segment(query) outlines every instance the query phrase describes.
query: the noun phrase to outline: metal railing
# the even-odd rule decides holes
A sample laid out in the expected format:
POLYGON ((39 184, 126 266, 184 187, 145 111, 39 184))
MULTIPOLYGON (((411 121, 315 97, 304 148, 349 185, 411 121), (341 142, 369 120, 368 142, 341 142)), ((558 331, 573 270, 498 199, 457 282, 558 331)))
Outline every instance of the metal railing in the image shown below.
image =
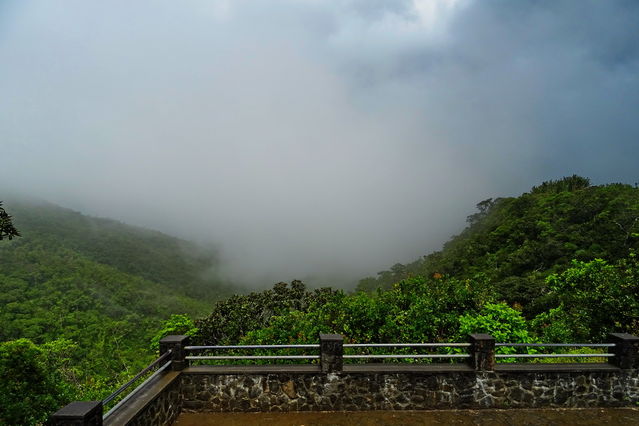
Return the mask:
POLYGON ((371 347, 469 347, 472 345, 469 343, 374 343, 370 344, 344 344, 343 347, 346 348, 371 347))
POLYGON ((348 359, 364 359, 368 358, 373 359, 387 359, 391 358, 404 359, 418 359, 447 358, 469 358, 472 356, 469 354, 364 354, 350 355, 346 354, 348 355, 343 355, 343 358, 348 359))
MULTIPOLYGON (((597 358, 601 357, 606 358, 614 357, 615 353, 531 353, 515 353, 511 354, 495 354, 495 359, 512 358, 597 358)), ((557 347, 591 348, 608 348, 617 346, 613 343, 602 343, 598 344, 586 343, 495 343, 495 348, 504 347, 532 347, 536 348, 557 347)))
MULTIPOLYGON (((470 358, 471 354, 347 354, 342 356, 345 359, 423 359, 446 358, 450 359, 455 358, 470 358)), ((343 348, 388 348, 392 347, 409 348, 431 348, 470 347, 471 343, 373 343, 371 344, 344 344, 343 348)))
MULTIPOLYGON (((171 356, 173 350, 168 350, 131 379, 106 398, 102 400, 102 405, 105 406, 111 402, 143 376, 171 356)), ((108 412, 103 415, 103 419, 105 419, 118 409, 122 405, 127 401, 141 388, 156 377, 168 367, 171 365, 171 360, 162 365, 151 375, 110 409, 108 412)))
MULTIPOLYGON (((185 346, 184 350, 188 352, 202 351, 239 350, 254 350, 309 349, 320 350, 320 344, 291 344, 289 345, 235 345, 185 346)), ((343 359, 451 359, 460 358, 465 359, 473 357, 470 353, 463 353, 441 354, 436 353, 424 354, 408 354, 386 353, 384 354, 342 354, 343 359)), ((185 360, 316 360, 320 359, 320 354, 316 355, 186 355, 185 360)), ((369 349, 374 348, 471 348, 471 343, 458 343, 449 342, 443 343, 346 343, 342 345, 344 349, 355 348, 369 349)), ((524 353, 502 354, 495 354, 495 359, 514 358, 594 358, 601 357, 606 358, 615 357, 614 353, 524 353)), ((495 348, 504 347, 531 347, 540 348, 563 347, 609 348, 614 347, 615 343, 601 343, 597 344, 587 343, 495 343, 495 348)))
MULTIPOLYGON (((185 360, 275 360, 279 359, 286 360, 319 360, 321 355, 316 355, 189 355, 185 356, 185 360)), ((230 345, 208 346, 185 346, 184 350, 188 352, 201 351, 234 350, 249 350, 264 349, 269 350, 292 349, 320 349, 320 344, 293 344, 289 345, 230 345)), ((341 356, 345 359, 386 359, 391 358, 401 359, 458 358, 470 358, 471 354, 346 354, 341 356)), ((343 349, 352 348, 388 348, 392 347, 405 348, 431 348, 452 347, 467 348, 472 345, 469 343, 373 343, 369 344, 343 344, 343 349)))
MULTIPOLYGON (((296 359, 315 360, 320 359, 320 354, 316 355, 191 355, 185 356, 185 360, 270 360, 285 359, 289 360, 296 359)), ((290 345, 229 345, 207 346, 185 346, 184 350, 188 352, 199 351, 234 350, 278 349, 320 349, 320 344, 292 344, 290 345)))
MULTIPOLYGON (((149 386, 150 382, 170 366, 172 371, 179 372, 189 366, 189 360, 289 360, 296 359, 315 360, 319 359, 320 367, 316 374, 325 374, 345 371, 342 366, 345 358, 469 358, 468 368, 478 372, 487 371, 500 372, 495 367, 509 358, 608 358, 610 366, 620 370, 636 369, 639 364, 639 337, 624 333, 609 333, 608 338, 611 343, 496 343, 494 338, 487 334, 469 334, 470 343, 343 343, 343 337, 336 334, 319 334, 320 344, 188 346, 188 336, 181 335, 167 336, 160 340, 159 350, 162 355, 156 360, 104 400, 81 404, 73 402, 62 408, 51 416, 54 425, 67 425, 71 419, 82 426, 87 418, 93 419, 95 414, 103 412, 103 405, 111 403, 127 389, 158 365, 159 368, 104 415, 105 419, 137 395, 139 390, 149 386), (282 350, 303 349, 317 351, 315 355, 236 355, 232 353, 228 355, 188 355, 196 351, 282 350), (344 354, 345 349, 351 352, 359 347, 363 353, 366 349, 401 348, 453 348, 455 353, 410 354, 402 353, 370 354, 344 354), (597 348, 610 351, 605 353, 502 353, 505 347, 520 348, 597 348)), ((588 364, 594 365, 595 369, 601 368, 601 364, 582 362, 583 368, 588 364)), ((577 364, 572 363, 572 369, 577 364)), ((574 371, 580 371, 578 366, 574 371)))

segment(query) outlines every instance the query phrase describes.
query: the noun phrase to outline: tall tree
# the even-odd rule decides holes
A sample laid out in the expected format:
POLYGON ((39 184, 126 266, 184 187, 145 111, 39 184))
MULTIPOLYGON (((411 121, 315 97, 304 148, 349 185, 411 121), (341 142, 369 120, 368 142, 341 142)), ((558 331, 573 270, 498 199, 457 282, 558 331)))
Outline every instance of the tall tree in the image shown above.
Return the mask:
POLYGON ((17 230, 13 225, 11 219, 12 217, 6 212, 2 206, 2 202, 0 200, 0 241, 6 237, 10 240, 16 236, 21 236, 17 230))

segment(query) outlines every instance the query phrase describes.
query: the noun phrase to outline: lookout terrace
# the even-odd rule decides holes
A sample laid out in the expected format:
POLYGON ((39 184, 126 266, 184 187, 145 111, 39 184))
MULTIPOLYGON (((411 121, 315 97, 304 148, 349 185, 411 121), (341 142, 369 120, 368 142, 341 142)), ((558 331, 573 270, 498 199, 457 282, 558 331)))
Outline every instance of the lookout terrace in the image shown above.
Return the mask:
POLYGON ((318 344, 302 345, 190 346, 187 336, 169 336, 160 341, 160 357, 121 388, 103 401, 73 402, 57 411, 52 418, 56 426, 105 425, 171 425, 181 413, 194 412, 354 411, 367 410, 425 410, 462 408, 615 407, 636 405, 639 400, 639 337, 614 332, 605 343, 563 344, 530 344, 498 342, 488 334, 469 334, 469 341, 461 343, 407 343, 345 344, 341 335, 320 334, 318 344), (123 397, 132 385, 145 377, 145 381, 123 397))

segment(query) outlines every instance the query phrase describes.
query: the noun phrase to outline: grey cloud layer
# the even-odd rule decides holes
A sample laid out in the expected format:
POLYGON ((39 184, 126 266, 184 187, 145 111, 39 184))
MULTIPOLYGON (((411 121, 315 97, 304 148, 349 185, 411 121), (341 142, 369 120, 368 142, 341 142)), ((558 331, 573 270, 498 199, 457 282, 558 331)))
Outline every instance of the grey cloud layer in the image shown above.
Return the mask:
POLYGON ((0 3, 0 146, 3 158, 0 174, 2 185, 90 212, 221 245, 225 275, 254 283, 305 277, 317 283, 361 277, 398 261, 408 261, 439 247, 445 238, 459 229, 474 203, 490 196, 520 193, 543 180, 579 172, 600 182, 637 180, 639 85, 639 4, 632 1, 336 1, 269 1, 155 2, 17 1, 0 3))

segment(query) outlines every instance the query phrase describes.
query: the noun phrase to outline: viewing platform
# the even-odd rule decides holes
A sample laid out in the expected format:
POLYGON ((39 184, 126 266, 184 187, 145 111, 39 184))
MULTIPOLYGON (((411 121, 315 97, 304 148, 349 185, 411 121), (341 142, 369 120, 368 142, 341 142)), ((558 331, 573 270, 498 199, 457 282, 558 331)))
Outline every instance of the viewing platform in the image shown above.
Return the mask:
POLYGON ((187 336, 168 336, 160 341, 160 357, 125 385, 103 401, 73 402, 52 415, 53 425, 171 425, 180 413, 405 410, 516 408, 634 407, 639 401, 639 337, 613 332, 605 343, 561 344, 495 342, 491 335, 471 334, 467 343, 405 343, 347 344, 340 335, 320 334, 318 344, 284 345, 191 346, 187 336), (574 359, 582 362, 556 363, 512 362, 512 361, 574 359), (114 405, 115 401, 138 380, 150 374, 147 379, 114 405), (587 353, 547 352, 558 348, 580 348, 587 353), (247 365, 248 362, 276 362, 268 365, 257 364, 247 365), (402 359, 410 362, 378 362, 402 359))

